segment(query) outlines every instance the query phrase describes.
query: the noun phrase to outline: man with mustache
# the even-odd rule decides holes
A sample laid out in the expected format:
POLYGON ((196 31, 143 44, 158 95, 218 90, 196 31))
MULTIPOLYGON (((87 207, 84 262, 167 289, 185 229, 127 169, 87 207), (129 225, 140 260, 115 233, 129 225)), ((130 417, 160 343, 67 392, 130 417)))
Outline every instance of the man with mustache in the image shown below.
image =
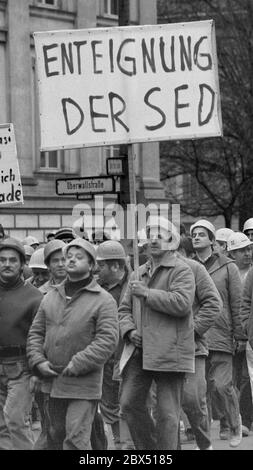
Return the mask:
POLYGON ((30 415, 32 404, 32 397, 29 387, 30 376, 26 356, 26 343, 28 332, 34 316, 39 306, 42 296, 38 289, 23 280, 23 270, 25 263, 25 251, 22 243, 13 238, 8 238, 0 242, 0 368, 0 450, 31 450, 33 446, 33 437, 30 424, 30 415))

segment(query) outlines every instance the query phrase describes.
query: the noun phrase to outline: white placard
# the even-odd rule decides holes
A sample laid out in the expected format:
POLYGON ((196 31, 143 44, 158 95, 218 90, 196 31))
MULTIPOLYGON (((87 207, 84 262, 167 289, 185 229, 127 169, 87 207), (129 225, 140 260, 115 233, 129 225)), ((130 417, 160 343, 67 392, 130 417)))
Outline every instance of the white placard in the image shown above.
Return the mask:
POLYGON ((105 28, 44 32, 34 33, 37 60, 41 130, 41 150, 47 150, 126 143, 222 136, 222 130, 214 22, 210 20, 195 22, 144 26, 105 28))
POLYGON ((19 204, 23 204, 23 196, 17 154, 16 144, 13 124, 6 124, 0 125, 0 205, 19 204))

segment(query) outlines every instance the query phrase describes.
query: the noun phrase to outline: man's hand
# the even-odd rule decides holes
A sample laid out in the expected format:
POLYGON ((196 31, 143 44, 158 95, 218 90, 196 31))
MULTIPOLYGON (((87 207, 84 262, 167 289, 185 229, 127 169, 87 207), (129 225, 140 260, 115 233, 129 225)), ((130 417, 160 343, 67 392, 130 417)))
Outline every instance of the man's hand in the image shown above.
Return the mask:
POLYGON ((129 332, 128 335, 129 340, 137 347, 140 348, 142 347, 142 339, 141 335, 136 331, 138 330, 133 330, 129 332))
POLYGON ((51 365, 49 361, 46 361, 41 363, 36 366, 38 370, 43 376, 48 377, 54 377, 58 376, 58 373, 54 371, 51 367, 51 365))
POLYGON ((41 392, 41 380, 36 376, 31 376, 29 384, 29 389, 31 393, 41 392))
POLYGON ((142 297, 147 298, 149 290, 147 286, 141 281, 137 280, 134 280, 130 282, 130 285, 132 294, 138 297, 142 297))
POLYGON ((62 374, 64 376, 68 376, 70 377, 79 375, 75 372, 75 370, 72 362, 70 361, 69 363, 63 371, 62 374))

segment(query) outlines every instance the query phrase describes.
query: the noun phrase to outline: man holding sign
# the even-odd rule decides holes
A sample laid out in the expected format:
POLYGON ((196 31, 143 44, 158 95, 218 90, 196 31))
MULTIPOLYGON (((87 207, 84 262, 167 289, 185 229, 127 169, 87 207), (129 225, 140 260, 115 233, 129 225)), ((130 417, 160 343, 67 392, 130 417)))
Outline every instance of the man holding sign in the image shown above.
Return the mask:
POLYGON ((184 377, 186 372, 194 372, 194 339, 192 309, 195 289, 194 277, 192 271, 182 260, 178 259, 175 253, 179 245, 180 237, 175 228, 165 217, 151 217, 147 227, 147 233, 150 247, 151 261, 140 267, 139 272, 139 280, 131 280, 119 309, 121 333, 126 343, 132 343, 135 348, 122 373, 123 379, 121 401, 122 411, 126 418, 136 449, 140 450, 151 449, 164 449, 172 450, 177 449, 178 439, 178 433, 184 377), (157 390, 157 421, 155 426, 146 404, 147 399, 153 380, 156 384, 157 390), (134 295, 142 300, 141 330, 137 331, 136 322, 132 308, 132 302, 134 295))

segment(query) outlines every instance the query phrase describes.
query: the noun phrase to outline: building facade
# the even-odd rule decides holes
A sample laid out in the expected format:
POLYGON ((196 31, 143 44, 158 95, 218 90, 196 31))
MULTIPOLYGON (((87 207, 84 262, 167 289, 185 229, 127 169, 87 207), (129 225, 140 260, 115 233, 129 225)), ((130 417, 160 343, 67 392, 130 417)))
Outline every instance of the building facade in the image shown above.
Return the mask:
MULTIPOLYGON (((57 196, 56 191, 56 179, 65 178, 106 175, 106 159, 118 155, 120 151, 119 147, 110 146, 80 149, 40 152, 40 130, 35 51, 33 33, 39 31, 50 31, 101 27, 118 25, 118 0, 0 0, 0 124, 12 122, 14 126, 24 199, 24 205, 0 205, 0 221, 8 234, 22 239, 29 234, 37 237, 41 242, 45 241, 46 233, 64 226, 72 226, 73 220, 72 211, 78 201, 72 196, 57 196)), ((148 201, 159 202, 164 199, 164 192, 160 182, 159 143, 137 144, 135 150, 137 156, 135 169, 136 173, 137 187, 148 201)), ((130 25, 155 24, 157 19, 156 4, 155 0, 130 0, 130 25)), ((110 202, 115 201, 115 195, 108 195, 104 199, 110 202)), ((89 203, 94 206, 94 200, 89 203)))

